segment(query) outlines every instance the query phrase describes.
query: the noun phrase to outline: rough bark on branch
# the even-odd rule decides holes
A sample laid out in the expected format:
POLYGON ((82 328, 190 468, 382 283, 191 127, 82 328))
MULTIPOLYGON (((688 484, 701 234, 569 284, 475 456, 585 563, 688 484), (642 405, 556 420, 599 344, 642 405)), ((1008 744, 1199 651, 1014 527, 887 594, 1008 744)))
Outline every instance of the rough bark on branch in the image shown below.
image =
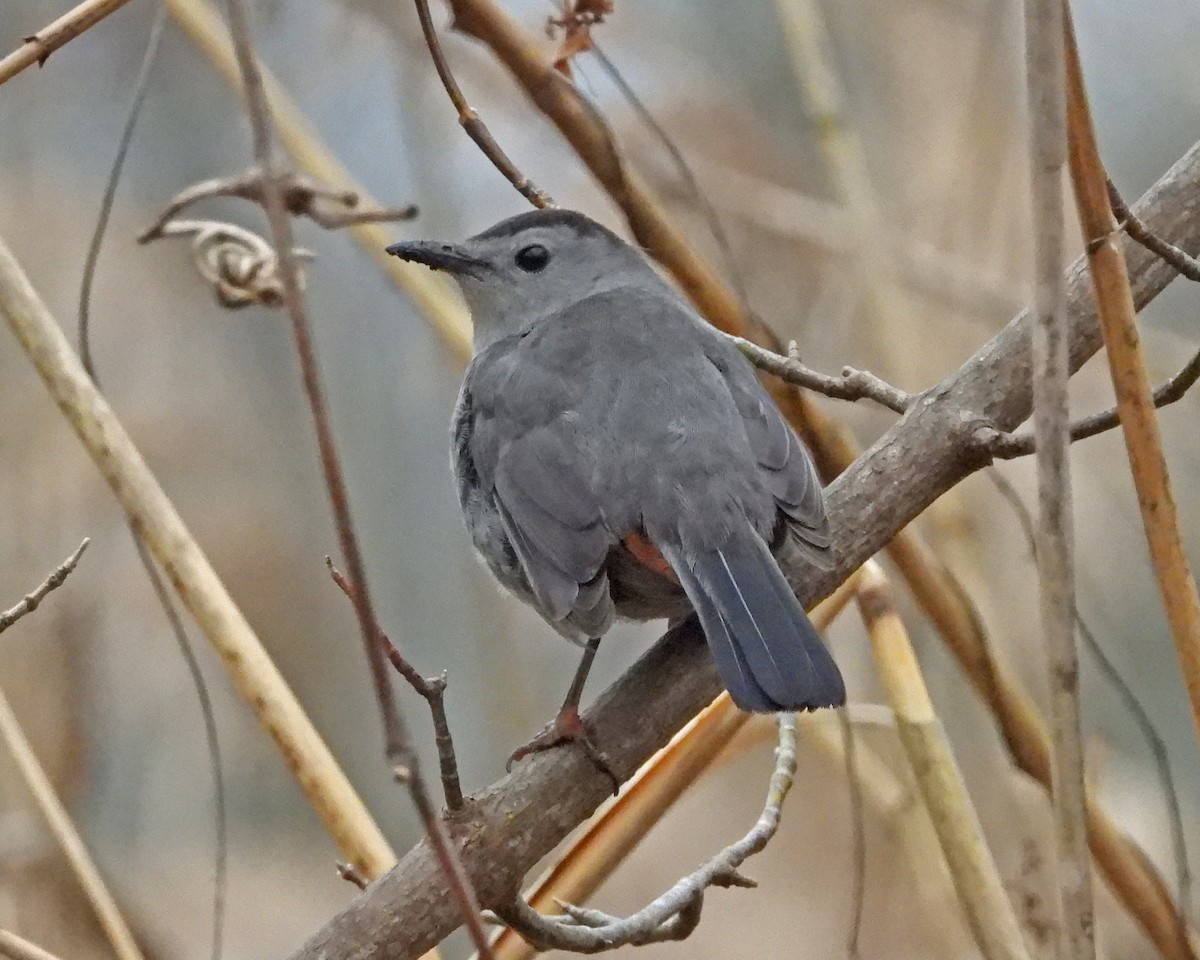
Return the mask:
MULTIPOLYGON (((1031 411, 1029 316, 1023 313, 935 388, 922 395, 909 411, 827 489, 838 563, 831 571, 789 570, 800 597, 809 605, 827 594, 939 496, 987 461, 977 434, 1016 428, 1031 411)), ((610 783, 580 751, 562 749, 539 755, 471 800, 449 826, 484 907, 501 904, 518 890, 524 874, 609 796, 610 783)), ((617 775, 627 777, 719 691, 717 676, 696 623, 690 620, 663 636, 635 666, 603 693, 587 716, 617 775)), ((460 918, 429 848, 423 842, 310 939, 291 960, 399 960, 417 957, 452 932, 460 918)), ((1137 204, 1134 212, 1158 234, 1193 254, 1200 249, 1200 147, 1197 143, 1137 204)), ((1080 259, 1066 271, 1071 371, 1077 370, 1101 345, 1085 263, 1080 259)), ((1173 269, 1127 239, 1123 243, 1138 308, 1153 299, 1176 275, 1173 269)))

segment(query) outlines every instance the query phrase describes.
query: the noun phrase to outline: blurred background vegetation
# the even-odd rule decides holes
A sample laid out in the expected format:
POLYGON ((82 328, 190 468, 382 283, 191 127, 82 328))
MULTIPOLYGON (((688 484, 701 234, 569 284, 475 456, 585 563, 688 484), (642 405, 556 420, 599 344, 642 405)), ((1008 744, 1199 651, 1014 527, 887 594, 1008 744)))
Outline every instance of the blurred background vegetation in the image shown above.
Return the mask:
MULTIPOLYGON (((1021 8, 1003 0, 621 1, 595 36, 690 162, 731 239, 732 256, 753 308, 821 370, 863 366, 909 389, 925 388, 952 370, 1023 305, 1028 261, 1021 8), (786 26, 796 18, 824 31, 816 61, 786 26)), ((390 782, 353 615, 323 567, 336 545, 285 315, 258 308, 224 312, 196 275, 180 241, 138 247, 132 239, 183 186, 249 166, 249 130, 236 96, 187 38, 169 26, 121 188, 92 301, 94 354, 109 397, 234 595, 399 851, 421 833, 406 795, 390 782)), ((6 333, 0 345, 0 608, 17 601, 87 535, 94 542, 68 585, 0 643, 0 680, 152 956, 207 957, 213 847, 211 783, 196 700, 112 497, 6 333)), ((347 236, 298 223, 299 242, 319 254, 307 276, 317 343, 381 621, 423 672, 450 671, 449 709, 467 789, 478 789, 501 775, 505 756, 554 714, 576 658, 530 611, 498 593, 462 530, 448 469, 448 421, 463 366, 409 302, 347 236)), ((420 205, 419 220, 394 227, 395 236, 461 237, 525 206, 462 133, 429 62, 411 4, 394 0, 257 4, 259 52, 355 176, 383 203, 420 205)), ((137 0, 0 91, 0 231, 72 336, 83 257, 155 9, 137 0)), ((210 652, 196 640, 217 708, 226 761, 231 823, 228 957, 282 957, 353 895, 332 869, 337 852, 210 652)), ((1192 844, 1200 841, 1200 764, 1118 434, 1112 432, 1074 448, 1080 609, 1167 739, 1192 844)), ((807 746, 779 838, 750 868, 761 889, 714 893, 695 939, 654 949, 660 957, 845 956, 854 875, 847 784, 838 761, 807 746)), ((1091 0, 1076 6, 1077 27, 1105 161, 1130 200, 1196 141, 1200 125, 1200 8, 1183 0, 1091 0)), ((1030 931, 1047 922, 1044 794, 1012 769, 986 715, 918 613, 907 616, 940 711, 1007 880, 1030 931)), ((1041 698, 1034 573, 1014 518, 985 480, 976 477, 939 503, 920 523, 977 601, 1003 656, 1041 698)), ((71 878, 6 756, 0 761, 0 923, 74 960, 109 955, 71 878)), ((605 910, 630 910, 737 835, 757 816, 771 754, 764 743, 721 769, 693 790, 599 895, 605 910)), ((937 862, 913 870, 893 826, 868 810, 863 958, 966 957, 974 950, 937 862)), ((482 47, 446 29, 442 39, 462 86, 511 157, 558 200, 621 229, 621 218, 566 145, 482 47)), ((1173 877, 1164 801, 1146 749, 1119 698, 1085 665, 1085 712, 1093 774, 1102 799, 1168 875, 1173 877)), ((586 54, 576 62, 575 81, 609 118, 624 149, 714 263, 723 263, 700 208, 659 143, 598 65, 586 54)), ((1170 375, 1195 348, 1197 292, 1178 283, 1143 314, 1154 376, 1170 375)), ((1200 550, 1200 446, 1191 396, 1162 415, 1188 546, 1200 550)), ((881 700, 859 624, 848 615, 830 633, 855 703, 881 700)), ((0 54, 66 10, 61 0, 6 0, 0 10, 0 54)), ((602 648, 592 691, 625 669, 657 631, 621 627, 602 648)), ((1125 915, 1101 898, 1101 943, 1106 957, 1143 956, 1149 948, 1125 915)), ((1080 409, 1110 405, 1107 373, 1092 363, 1076 380, 1080 409)), ((820 400, 870 440, 892 415, 820 400)), ((903 771, 892 728, 865 721, 856 732, 903 771)), ((264 230, 258 209, 216 201, 205 212, 264 230)), ((531 32, 542 36, 548 3, 505 3, 531 32)), ((404 690, 424 748, 433 747, 423 708, 404 690)), ((1027 493, 1032 464, 1001 467, 1027 493)))

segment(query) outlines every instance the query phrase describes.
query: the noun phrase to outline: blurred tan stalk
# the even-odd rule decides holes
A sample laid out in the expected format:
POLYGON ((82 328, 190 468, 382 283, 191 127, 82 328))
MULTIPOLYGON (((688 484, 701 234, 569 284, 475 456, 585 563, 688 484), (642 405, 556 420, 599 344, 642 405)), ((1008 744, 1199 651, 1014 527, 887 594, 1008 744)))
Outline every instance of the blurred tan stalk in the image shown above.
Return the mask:
POLYGON ((0 310, 48 389, 121 503, 132 525, 165 571, 178 595, 223 660, 237 688, 271 736, 341 853, 365 876, 373 880, 395 864, 395 856, 370 815, 194 539, 115 414, 85 372, 77 356, 5 244, 0 239, 0 310))
POLYGON ((888 580, 875 560, 864 565, 857 599, 870 638, 875 660, 889 703, 895 715, 899 736, 938 838, 964 913, 982 955, 989 960, 1030 960, 1016 916, 983 835, 981 827, 925 685, 923 677, 904 625, 895 611, 888 580))
POLYGON ((0 954, 10 960, 60 960, 53 954, 35 944, 6 930, 0 930, 0 954))
MULTIPOLYGON (((76 876, 85 895, 118 960, 145 960, 142 953, 102 875, 38 759, 12 710, 6 695, 0 689, 0 735, 11 754, 38 808, 76 876)), ((0 932, 0 952, 12 956, 26 947, 44 954, 39 948, 0 932)), ((14 960, 29 960, 34 955, 27 951, 14 960)))

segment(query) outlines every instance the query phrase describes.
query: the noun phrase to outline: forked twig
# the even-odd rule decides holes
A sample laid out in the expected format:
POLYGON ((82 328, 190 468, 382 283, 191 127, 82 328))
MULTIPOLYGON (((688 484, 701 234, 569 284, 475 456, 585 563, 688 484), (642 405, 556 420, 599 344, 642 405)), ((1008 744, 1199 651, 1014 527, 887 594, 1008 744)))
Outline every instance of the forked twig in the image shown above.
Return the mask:
POLYGON ((566 918, 554 919, 538 914, 520 896, 510 905, 495 911, 502 921, 540 949, 563 949, 581 953, 597 953, 625 946, 685 939, 697 926, 701 917, 704 893, 710 886, 754 887, 755 883, 741 874, 739 869, 746 859, 764 849, 776 832, 780 820, 782 804, 792 784, 796 768, 795 716, 781 713, 778 718, 779 734, 775 765, 763 811, 753 828, 739 841, 723 850, 697 870, 682 879, 640 911, 626 918, 618 918, 602 912, 560 903, 566 918))
MULTIPOLYGON (((378 624, 375 624, 377 641, 381 644, 390 663, 429 705, 434 729, 444 796, 447 807, 452 812, 462 809, 464 801, 453 742, 444 704, 444 693, 447 683, 446 672, 434 677, 426 678, 410 664, 378 624)), ((326 557, 326 564, 334 581, 350 600, 354 602, 354 587, 333 564, 331 558, 326 557)))

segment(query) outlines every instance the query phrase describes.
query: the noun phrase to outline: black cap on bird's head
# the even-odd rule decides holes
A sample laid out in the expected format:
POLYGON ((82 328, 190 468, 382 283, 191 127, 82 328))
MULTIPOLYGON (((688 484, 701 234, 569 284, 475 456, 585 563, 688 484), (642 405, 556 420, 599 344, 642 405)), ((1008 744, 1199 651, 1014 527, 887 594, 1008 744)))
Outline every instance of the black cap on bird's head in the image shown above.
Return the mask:
POLYGON ((531 211, 506 219, 458 244, 439 241, 408 241, 390 245, 386 251, 400 258, 453 274, 471 309, 477 348, 520 330, 603 289, 643 283, 663 284, 644 256, 607 228, 576 211, 556 208, 531 211))

